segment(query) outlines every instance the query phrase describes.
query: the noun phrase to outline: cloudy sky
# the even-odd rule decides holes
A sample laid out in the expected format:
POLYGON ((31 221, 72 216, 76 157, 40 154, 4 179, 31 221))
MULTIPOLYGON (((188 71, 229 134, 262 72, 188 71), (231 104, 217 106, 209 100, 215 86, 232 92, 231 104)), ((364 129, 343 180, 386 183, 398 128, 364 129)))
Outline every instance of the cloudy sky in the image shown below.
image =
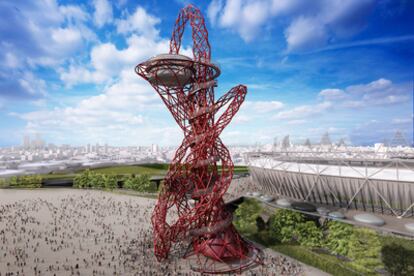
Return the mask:
MULTIPOLYGON (((213 59, 221 67, 222 73, 216 93, 220 95, 239 83, 248 85, 248 95, 242 108, 222 135, 224 142, 232 144, 268 143, 289 133, 294 141, 300 142, 308 138, 317 143, 327 130, 334 141, 342 137, 355 144, 367 144, 392 138, 394 130, 401 130, 407 138, 412 137, 414 40, 414 1, 384 0, 228 0, 199 1, 194 2, 206 16, 213 59)), ((147 145, 154 143, 177 146, 182 138, 181 132, 151 87, 134 74, 134 66, 154 55, 167 52, 172 28, 179 10, 187 1, 102 0, 86 1, 41 0, 33 1, 0 1, 0 146, 20 145, 23 135, 39 133, 49 142, 79 145, 96 142, 117 145, 147 145)), ((187 35, 184 44, 187 51, 192 47, 187 35)))

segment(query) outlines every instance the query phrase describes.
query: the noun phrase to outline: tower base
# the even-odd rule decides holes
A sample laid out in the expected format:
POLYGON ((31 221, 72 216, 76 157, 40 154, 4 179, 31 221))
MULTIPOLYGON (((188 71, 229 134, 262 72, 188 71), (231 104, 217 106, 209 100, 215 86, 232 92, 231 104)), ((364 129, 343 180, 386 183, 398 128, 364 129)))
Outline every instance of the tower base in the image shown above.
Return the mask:
POLYGON ((251 268, 258 265, 263 264, 263 257, 262 251, 250 242, 242 238, 236 230, 233 225, 232 225, 217 235, 206 236, 197 239, 189 246, 190 250, 185 254, 185 258, 189 261, 191 269, 197 272, 209 274, 240 273, 244 270, 251 268))

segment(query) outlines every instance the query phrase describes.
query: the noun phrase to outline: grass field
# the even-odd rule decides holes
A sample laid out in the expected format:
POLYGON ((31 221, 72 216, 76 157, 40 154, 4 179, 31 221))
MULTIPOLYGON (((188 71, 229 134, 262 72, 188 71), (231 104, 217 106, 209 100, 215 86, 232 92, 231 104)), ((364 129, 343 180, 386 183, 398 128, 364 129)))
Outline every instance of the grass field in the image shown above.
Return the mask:
MULTIPOLYGON (((168 172, 169 164, 141 164, 137 165, 123 165, 108 167, 90 169, 98 173, 106 174, 125 175, 129 175, 133 174, 138 175, 143 174, 147 174, 151 176, 164 175, 168 172)), ((69 179, 73 178, 78 174, 82 173, 83 169, 74 173, 52 173, 39 175, 44 179, 69 179)), ((247 173, 249 169, 245 166, 234 166, 234 173, 237 174, 247 173)), ((219 172, 221 167, 219 165, 219 172)))
POLYGON ((119 166, 102 168, 92 169, 94 171, 98 173, 109 174, 123 175, 128 174, 134 174, 139 175, 137 174, 159 175, 165 175, 168 169, 168 164, 142 164, 144 165, 139 165, 119 166))
POLYGON ((270 247, 272 249, 283 254, 291 257, 300 261, 304 263, 318 268, 333 275, 338 276, 357 276, 362 274, 352 269, 347 262, 340 260, 336 257, 328 254, 317 253, 304 247, 299 245, 289 244, 277 244, 270 247))

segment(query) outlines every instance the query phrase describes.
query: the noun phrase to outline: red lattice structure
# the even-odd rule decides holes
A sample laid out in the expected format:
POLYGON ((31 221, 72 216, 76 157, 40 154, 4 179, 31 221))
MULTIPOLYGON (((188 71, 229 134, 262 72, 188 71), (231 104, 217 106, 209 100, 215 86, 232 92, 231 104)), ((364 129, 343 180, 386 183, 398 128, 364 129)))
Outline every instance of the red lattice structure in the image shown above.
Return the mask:
POLYGON ((216 79, 220 74, 220 69, 210 61, 211 51, 204 19, 199 9, 190 4, 181 10, 175 24, 170 44, 170 53, 158 55, 136 66, 136 73, 148 81, 155 89, 184 133, 184 140, 176 152, 152 215, 155 255, 159 261, 167 258, 173 243, 191 241, 191 251, 185 256, 191 260, 193 270, 205 273, 217 273, 236 272, 261 262, 259 250, 241 237, 232 224, 232 213, 226 210, 223 197, 232 180, 234 166, 228 150, 218 136, 230 122, 244 101, 247 90, 246 86, 238 85, 216 101, 214 91, 216 79), (189 22, 192 29, 193 51, 193 58, 179 54, 185 26, 189 22), (220 163, 221 169, 217 170, 220 163))

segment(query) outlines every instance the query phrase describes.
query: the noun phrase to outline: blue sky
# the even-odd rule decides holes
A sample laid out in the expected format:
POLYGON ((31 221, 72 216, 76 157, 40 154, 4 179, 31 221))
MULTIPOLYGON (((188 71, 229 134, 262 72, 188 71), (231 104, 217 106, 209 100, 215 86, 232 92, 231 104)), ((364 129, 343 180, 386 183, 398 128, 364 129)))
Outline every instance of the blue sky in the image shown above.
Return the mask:
MULTIPOLYGON (((396 130, 401 130, 407 138, 412 137, 414 40, 414 1, 380 0, 215 0, 211 1, 193 1, 205 14, 214 61, 220 65, 222 72, 216 92, 219 96, 240 83, 248 86, 248 95, 242 108, 221 136, 227 144, 272 143, 274 138, 290 134, 293 141, 302 142, 307 138, 316 143, 324 132, 329 132, 333 141, 342 138, 353 144, 369 144, 391 138, 396 130)), ((19 145, 24 134, 41 134, 49 143, 82 145, 96 142, 116 145, 178 145, 182 138, 181 132, 158 97, 149 85, 134 74, 134 66, 154 55, 167 52, 170 35, 178 12, 188 1, 156 1, 106 0, 80 1, 29 0, 23 1, 0 1, 0 146, 19 145)), ((183 54, 192 52, 187 28, 183 54)))

